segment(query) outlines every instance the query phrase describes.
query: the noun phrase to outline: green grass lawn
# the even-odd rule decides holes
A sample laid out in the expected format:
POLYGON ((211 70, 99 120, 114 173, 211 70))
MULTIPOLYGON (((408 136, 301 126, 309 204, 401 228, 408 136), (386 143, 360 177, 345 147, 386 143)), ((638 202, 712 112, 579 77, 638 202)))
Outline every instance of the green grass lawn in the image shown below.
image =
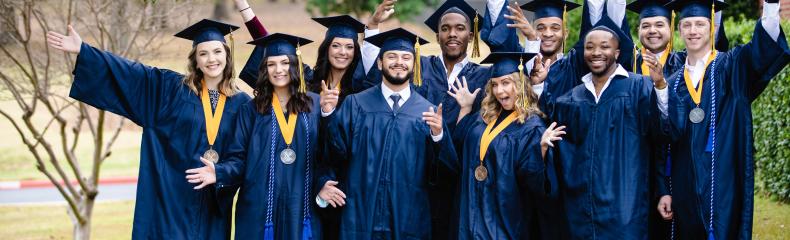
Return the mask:
MULTIPOLYGON (((36 206, 4 206, 0 207, 0 234, 5 239, 70 239, 72 226, 66 212, 66 205, 38 205, 36 206)), ((98 203, 94 212, 92 230, 92 239, 128 239, 131 234, 131 228, 134 205, 130 200, 122 202, 106 202, 98 203)), ((755 206, 754 231, 753 235, 755 239, 790 239, 790 231, 786 228, 790 227, 790 206, 777 203, 757 196, 755 206)))

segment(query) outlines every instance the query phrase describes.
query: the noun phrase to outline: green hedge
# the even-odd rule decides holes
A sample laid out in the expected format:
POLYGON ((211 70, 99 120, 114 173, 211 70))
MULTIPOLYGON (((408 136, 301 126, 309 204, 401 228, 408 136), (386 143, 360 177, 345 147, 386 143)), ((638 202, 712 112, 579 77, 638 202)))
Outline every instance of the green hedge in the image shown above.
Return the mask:
MULTIPOLYGON (((757 191, 778 201, 790 203, 790 126, 787 122, 790 118, 790 68, 786 67, 776 76, 757 100, 752 103, 756 170, 756 185, 757 191)), ((748 42, 751 38, 755 22, 754 20, 737 22, 732 20, 725 21, 726 32, 731 45, 748 42)), ((781 26, 786 34, 790 28, 790 22, 784 21, 781 26)))

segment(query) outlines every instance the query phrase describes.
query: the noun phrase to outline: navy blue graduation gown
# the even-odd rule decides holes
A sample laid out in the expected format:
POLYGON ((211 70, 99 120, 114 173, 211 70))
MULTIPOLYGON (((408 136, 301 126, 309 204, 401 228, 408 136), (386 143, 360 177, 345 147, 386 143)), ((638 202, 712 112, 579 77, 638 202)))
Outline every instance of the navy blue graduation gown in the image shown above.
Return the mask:
MULTIPOLYGON (((659 200, 661 196, 658 192, 659 187, 664 188, 665 175, 658 173, 658 168, 664 166, 662 162, 666 160, 667 152, 666 139, 659 139, 659 141, 655 141, 651 150, 652 160, 651 168, 649 172, 650 176, 650 184, 649 182, 651 196, 650 201, 650 206, 657 206, 659 200)), ((671 221, 663 220, 658 211, 649 211, 649 225, 650 239, 668 239, 671 231, 671 221)), ((675 72, 682 69, 685 64, 686 56, 686 51, 680 52, 670 52, 663 66, 663 74, 666 79, 675 72)), ((636 74, 642 74, 642 70, 641 66, 643 62, 641 51, 637 51, 636 58, 633 69, 636 74)))
POLYGON ((478 113, 463 118, 454 132, 454 142, 458 148, 459 154, 460 180, 458 198, 458 222, 452 224, 458 228, 454 238, 461 239, 538 239, 538 232, 534 231, 536 202, 542 200, 544 196, 556 191, 556 173, 553 168, 552 151, 548 150, 545 164, 541 153, 540 141, 545 127, 542 119, 536 116, 531 116, 522 123, 515 121, 501 132, 491 143, 484 159, 484 164, 488 170, 488 178, 481 182, 476 180, 474 174, 475 168, 480 165, 479 152, 481 137, 487 126, 478 113))
MULTIPOLYGON (((259 113, 253 101, 243 105, 240 110, 232 143, 216 167, 217 180, 216 187, 220 192, 225 193, 223 201, 232 202, 235 191, 239 190, 236 206, 235 233, 236 239, 264 239, 268 205, 271 199, 271 212, 275 239, 303 239, 303 233, 305 210, 314 213, 316 190, 313 184, 316 165, 320 156, 318 151, 319 143, 318 129, 320 120, 319 95, 312 93, 308 94, 313 100, 311 112, 299 113, 291 147, 297 154, 296 162, 287 165, 280 161, 279 154, 286 146, 273 112, 259 113), (274 176, 269 175, 271 163, 274 164, 274 176), (271 198, 268 194, 269 184, 273 184, 271 198), (309 173, 305 170, 309 163, 309 173)), ((310 214, 310 233, 314 239, 321 239, 319 220, 310 214)))
MULTIPOLYGON (((71 88, 70 97, 100 109, 112 112, 129 119, 143 128, 140 158, 140 165, 132 235, 132 239, 227 239, 230 235, 230 215, 219 214, 221 209, 230 209, 230 204, 218 205, 212 188, 193 190, 194 186, 185 180, 186 170, 205 166, 198 158, 209 148, 205 128, 205 122, 201 99, 182 83, 184 76, 173 71, 145 66, 83 44, 74 69, 74 82, 71 88)), ((224 154, 232 138, 232 131, 238 109, 251 98, 241 92, 227 98, 217 137, 213 149, 224 154)))
MULTIPOLYGON (((667 177, 660 195, 672 195, 677 237, 681 239, 702 239, 707 238, 709 228, 711 184, 711 171, 712 153, 706 150, 709 138, 711 104, 712 96, 716 97, 715 150, 715 187, 713 200, 714 206, 714 234, 716 239, 751 239, 753 217, 754 167, 751 103, 761 94, 772 78, 790 62, 790 53, 783 31, 778 38, 778 42, 773 40, 758 21, 751 41, 744 45, 737 46, 726 52, 721 52, 706 70, 700 107, 707 113, 702 123, 694 124, 684 118, 686 126, 683 137, 671 144, 671 187, 667 177), (715 91, 712 91, 711 83, 715 83, 715 91)), ((681 70, 667 79, 683 103, 683 111, 687 114, 696 104, 690 99, 681 70)))
POLYGON ((370 239, 375 225, 380 224, 389 228, 394 239, 406 238, 427 239, 431 237, 431 215, 428 197, 430 166, 435 163, 450 166, 457 160, 449 131, 445 127, 443 138, 438 142, 433 142, 429 127, 422 119, 422 112, 427 111, 432 104, 412 89, 412 94, 397 113, 393 112, 382 94, 381 86, 377 85, 359 93, 348 96, 337 110, 329 117, 326 137, 327 152, 330 156, 325 159, 335 165, 347 165, 347 179, 344 186, 347 197, 341 219, 341 239, 370 239))
MULTIPOLYGON (((413 86, 420 95, 435 105, 443 104, 443 119, 448 127, 448 131, 453 131, 460 112, 460 108, 455 99, 447 93, 449 89, 447 72, 440 56, 421 56, 422 86, 413 86)), ((442 239, 447 238, 447 234, 450 230, 450 222, 455 221, 449 218, 452 214, 451 204, 446 204, 452 202, 452 198, 455 194, 457 176, 450 172, 444 167, 433 165, 430 178, 431 187, 430 194, 431 208, 434 224, 434 239, 442 239)), ((470 91, 480 88, 481 92, 474 101, 471 112, 478 112, 484 95, 485 87, 490 78, 490 67, 480 65, 469 61, 458 74, 458 79, 462 81, 466 78, 470 91)), ((367 86, 379 85, 382 80, 381 71, 375 67, 369 72, 367 86)))
POLYGON ((679 102, 674 94, 669 94, 669 118, 660 117, 652 81, 640 75, 630 74, 629 77, 615 76, 602 94, 599 102, 595 103, 594 96, 583 85, 579 85, 556 100, 551 118, 559 124, 567 126, 567 135, 557 145, 557 158, 560 186, 560 200, 563 204, 563 238, 640 239, 647 238, 647 229, 648 211, 654 211, 654 207, 648 205, 648 173, 650 161, 651 140, 660 136, 675 137, 681 132, 671 127, 670 119, 677 119, 681 113, 671 105, 679 102))
POLYGON ((507 24, 513 24, 513 21, 505 18, 504 14, 510 14, 507 8, 509 2, 505 2, 500 10, 495 22, 491 24, 491 15, 487 5, 486 6, 484 18, 480 24, 482 24, 480 31, 480 39, 484 41, 488 45, 491 52, 524 52, 524 48, 521 46, 520 41, 515 28, 508 27, 507 24))

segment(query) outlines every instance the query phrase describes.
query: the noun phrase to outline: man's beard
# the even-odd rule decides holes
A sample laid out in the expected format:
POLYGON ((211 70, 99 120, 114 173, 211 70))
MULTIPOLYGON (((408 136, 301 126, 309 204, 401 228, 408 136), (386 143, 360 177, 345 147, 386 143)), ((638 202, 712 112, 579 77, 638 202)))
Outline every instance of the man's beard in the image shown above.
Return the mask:
POLYGON ((409 71, 404 77, 398 77, 390 75, 388 70, 384 70, 383 72, 382 70, 382 74, 385 80, 386 80, 390 83, 396 85, 400 85, 406 82, 410 79, 411 79, 413 75, 413 71, 409 71))

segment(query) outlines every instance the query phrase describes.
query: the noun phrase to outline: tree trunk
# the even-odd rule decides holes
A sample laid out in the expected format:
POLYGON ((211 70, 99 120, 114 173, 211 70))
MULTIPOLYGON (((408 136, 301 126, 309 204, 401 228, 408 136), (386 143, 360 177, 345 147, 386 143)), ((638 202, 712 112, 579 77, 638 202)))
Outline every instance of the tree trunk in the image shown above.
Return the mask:
POLYGON ((215 0, 214 3, 213 19, 227 19, 228 17, 228 10, 225 1, 221 0, 215 0))
POLYGON ((91 232, 91 225, 92 213, 95 201, 95 199, 91 198, 84 198, 77 200, 78 207, 84 221, 80 222, 76 216, 75 216, 73 211, 69 210, 69 215, 72 219, 73 227, 73 240, 89 240, 91 232))

